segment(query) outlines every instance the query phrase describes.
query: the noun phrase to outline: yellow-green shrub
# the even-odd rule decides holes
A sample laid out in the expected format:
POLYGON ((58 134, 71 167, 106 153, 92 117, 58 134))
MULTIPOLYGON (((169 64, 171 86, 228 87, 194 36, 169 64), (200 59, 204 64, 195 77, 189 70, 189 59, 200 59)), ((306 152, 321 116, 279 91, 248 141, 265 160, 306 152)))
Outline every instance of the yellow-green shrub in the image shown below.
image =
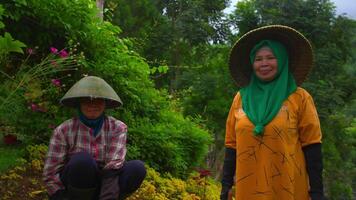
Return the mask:
POLYGON ((0 194, 2 195, 0 198, 2 200, 25 199, 32 200, 43 199, 47 199, 46 190, 43 183, 41 179, 44 162, 44 157, 47 151, 47 146, 42 144, 43 145, 30 145, 26 147, 26 159, 19 159, 16 167, 0 175, 0 194))
POLYGON ((168 175, 162 176, 152 168, 147 167, 147 174, 146 178, 141 186, 139 190, 129 197, 128 200, 218 200, 219 196, 220 186, 215 182, 211 179, 206 177, 202 177, 197 173, 192 173, 189 178, 185 181, 168 175))

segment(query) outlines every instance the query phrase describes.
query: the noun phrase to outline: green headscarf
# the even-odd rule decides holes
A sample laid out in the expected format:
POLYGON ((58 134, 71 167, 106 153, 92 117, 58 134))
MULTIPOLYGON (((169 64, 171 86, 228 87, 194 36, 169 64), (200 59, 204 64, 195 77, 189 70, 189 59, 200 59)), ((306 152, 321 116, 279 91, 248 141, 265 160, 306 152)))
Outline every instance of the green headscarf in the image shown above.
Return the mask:
POLYGON ((255 126, 254 135, 263 135, 264 126, 268 124, 278 113, 285 99, 287 99, 289 95, 295 91, 297 87, 293 75, 289 72, 288 61, 288 53, 284 46, 280 42, 269 40, 262 40, 250 51, 250 62, 253 64, 257 51, 263 47, 268 47, 272 50, 274 55, 277 59, 278 68, 276 77, 271 81, 267 82, 259 79, 253 71, 249 85, 241 89, 242 105, 244 111, 250 120, 255 126))

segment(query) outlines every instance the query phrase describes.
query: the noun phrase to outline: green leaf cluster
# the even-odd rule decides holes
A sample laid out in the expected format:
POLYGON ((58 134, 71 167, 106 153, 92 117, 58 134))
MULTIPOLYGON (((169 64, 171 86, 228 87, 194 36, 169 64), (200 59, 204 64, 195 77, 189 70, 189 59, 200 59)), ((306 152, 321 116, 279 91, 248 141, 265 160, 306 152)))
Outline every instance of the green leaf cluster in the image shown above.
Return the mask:
MULTIPOLYGON (((23 51, 22 48, 26 47, 26 45, 18 40, 13 39, 10 33, 6 32, 5 32, 3 36, 0 35, 0 66, 3 66, 5 63, 5 61, 10 53, 14 52, 17 53, 22 53, 23 55, 23 51)), ((2 21, 3 16, 5 11, 2 5, 0 3, 0 30, 4 28, 6 26, 5 25, 2 21)))

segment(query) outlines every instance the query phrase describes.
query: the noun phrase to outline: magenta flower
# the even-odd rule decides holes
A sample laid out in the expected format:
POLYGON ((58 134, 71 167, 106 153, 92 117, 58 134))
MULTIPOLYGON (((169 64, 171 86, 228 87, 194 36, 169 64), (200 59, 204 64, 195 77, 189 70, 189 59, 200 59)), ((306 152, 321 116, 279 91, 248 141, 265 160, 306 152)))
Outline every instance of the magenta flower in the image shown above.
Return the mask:
POLYGON ((64 58, 68 57, 69 53, 63 49, 63 51, 62 49, 59 53, 59 56, 62 58, 64 58))
POLYGON ((57 86, 58 87, 62 86, 61 85, 61 81, 58 79, 52 79, 51 81, 53 85, 57 86))
POLYGON ((47 109, 44 107, 34 103, 31 103, 29 108, 34 112, 47 112, 47 109))
POLYGON ((30 55, 34 54, 34 50, 32 48, 28 48, 27 51, 28 54, 30 55))
POLYGON ((39 106, 37 104, 33 103, 31 103, 30 108, 31 110, 35 112, 38 111, 39 106))
POLYGON ((54 47, 50 47, 50 49, 51 53, 56 54, 58 53, 58 49, 57 49, 54 47))

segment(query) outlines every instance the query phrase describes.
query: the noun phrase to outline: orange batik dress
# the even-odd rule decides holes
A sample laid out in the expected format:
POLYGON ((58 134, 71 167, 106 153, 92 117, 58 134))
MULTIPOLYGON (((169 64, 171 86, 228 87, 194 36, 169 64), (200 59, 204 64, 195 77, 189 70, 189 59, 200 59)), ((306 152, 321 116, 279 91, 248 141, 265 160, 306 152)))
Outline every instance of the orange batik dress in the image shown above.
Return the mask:
POLYGON ((321 131, 318 116, 311 96, 303 88, 298 88, 284 102, 279 112, 271 122, 265 126, 264 132, 262 136, 254 136, 253 132, 254 126, 242 109, 242 100, 239 92, 237 93, 231 106, 226 125, 226 134, 225 143, 226 147, 236 149, 236 171, 235 176, 236 196, 236 200, 309 200, 308 189, 308 179, 302 147, 314 143, 321 143, 321 131))

